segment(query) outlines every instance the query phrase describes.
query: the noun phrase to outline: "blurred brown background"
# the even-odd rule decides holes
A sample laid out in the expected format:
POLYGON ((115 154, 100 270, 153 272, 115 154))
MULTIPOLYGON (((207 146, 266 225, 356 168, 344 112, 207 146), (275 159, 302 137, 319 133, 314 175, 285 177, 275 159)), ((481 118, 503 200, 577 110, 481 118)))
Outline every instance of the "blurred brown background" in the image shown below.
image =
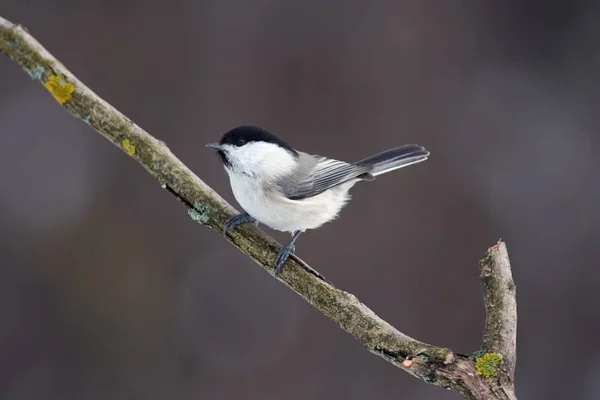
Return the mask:
MULTIPOLYGON (((204 180, 234 204, 227 177, 215 155, 203 146, 234 126, 251 123, 272 130, 302 150, 352 161, 390 147, 416 141, 432 151, 430 161, 358 186, 341 219, 301 237, 296 252, 343 289, 353 293, 400 330, 419 339, 469 354, 479 347, 484 315, 476 262, 500 236, 508 243, 518 290, 519 319, 517 393, 521 399, 600 399, 599 207, 600 94, 600 3, 591 1, 328 1, 2 0, 0 15, 23 25, 88 86, 162 141, 204 180)), ((425 384, 380 360, 210 230, 200 227, 142 168, 83 123, 62 110, 48 93, 4 56, 0 60, 0 399, 460 399, 459 395, 425 384)))

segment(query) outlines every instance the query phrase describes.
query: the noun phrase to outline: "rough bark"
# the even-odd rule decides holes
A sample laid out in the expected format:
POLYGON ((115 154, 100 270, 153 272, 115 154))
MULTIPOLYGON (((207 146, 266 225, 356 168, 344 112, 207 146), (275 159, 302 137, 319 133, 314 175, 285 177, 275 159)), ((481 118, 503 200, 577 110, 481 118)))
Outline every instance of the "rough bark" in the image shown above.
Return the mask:
MULTIPOLYGON (((470 399, 514 399, 514 385, 516 314, 515 292, 505 245, 501 242, 489 249, 481 263, 481 276, 487 315, 482 352, 473 357, 456 354, 448 349, 427 344, 407 336, 380 318, 353 295, 335 287, 319 273, 293 255, 276 278, 283 283, 357 339, 369 350, 392 364, 429 383, 458 391, 470 399)), ((100 133, 137 161, 186 207, 191 218, 221 234, 225 221, 236 212, 232 207, 174 156, 165 144, 150 135, 84 85, 23 28, 0 17, 0 50, 20 66, 31 78, 40 82, 64 108, 100 133)), ((264 269, 270 272, 279 244, 259 229, 249 224, 228 234, 227 239, 264 269)))
POLYGON ((486 317, 483 338, 483 346, 488 352, 498 354, 501 359, 498 369, 498 380, 496 384, 497 388, 505 393, 507 399, 515 399, 514 392, 514 375, 516 364, 517 307, 516 300, 516 287, 513 280, 509 258, 505 243, 499 242, 489 250, 480 262, 480 280, 484 294, 484 301, 486 312, 486 317))

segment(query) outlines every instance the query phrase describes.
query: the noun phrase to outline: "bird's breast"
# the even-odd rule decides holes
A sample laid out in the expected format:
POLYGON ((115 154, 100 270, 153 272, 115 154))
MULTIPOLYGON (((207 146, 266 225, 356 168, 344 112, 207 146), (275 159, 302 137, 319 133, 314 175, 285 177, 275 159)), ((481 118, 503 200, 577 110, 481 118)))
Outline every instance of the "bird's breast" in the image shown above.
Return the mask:
POLYGON ((348 199, 347 190, 329 190, 316 196, 300 200, 290 200, 277 191, 276 187, 268 188, 256 180, 249 177, 230 174, 230 179, 233 193, 237 201, 246 212, 263 224, 275 230, 290 232, 301 230, 314 229, 335 218, 348 199))

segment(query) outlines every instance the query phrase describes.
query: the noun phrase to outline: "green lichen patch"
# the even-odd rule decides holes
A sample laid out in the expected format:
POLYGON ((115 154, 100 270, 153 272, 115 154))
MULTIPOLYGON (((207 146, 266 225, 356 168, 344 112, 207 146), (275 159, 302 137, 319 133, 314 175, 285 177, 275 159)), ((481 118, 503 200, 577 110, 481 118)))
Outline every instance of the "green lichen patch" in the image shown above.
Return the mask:
POLYGON ((488 351, 486 347, 482 345, 480 349, 473 352, 471 356, 469 356, 469 359, 474 361, 478 358, 483 356, 488 351))
POLYGON ((193 208, 188 209, 188 213, 193 220, 201 224, 206 224, 209 220, 209 216, 211 209, 209 205, 199 202, 195 202, 193 208))
POLYGON ((36 80, 40 80, 42 77, 44 72, 46 71, 44 67, 40 66, 36 66, 30 69, 26 67, 23 67, 23 70, 28 74, 31 79, 36 80))
POLYGON ((476 367, 478 374, 485 378, 489 378, 495 376, 497 372, 497 367, 502 359, 500 355, 496 353, 490 352, 476 359, 476 367))

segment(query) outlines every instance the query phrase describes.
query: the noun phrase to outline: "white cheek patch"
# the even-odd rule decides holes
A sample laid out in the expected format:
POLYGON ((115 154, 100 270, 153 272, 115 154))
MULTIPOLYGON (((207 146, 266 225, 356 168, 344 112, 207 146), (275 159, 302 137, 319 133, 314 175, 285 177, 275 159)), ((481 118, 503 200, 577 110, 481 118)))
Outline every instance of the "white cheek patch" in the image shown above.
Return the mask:
POLYGON ((259 176, 263 179, 268 180, 274 179, 290 173, 296 166, 297 161, 291 153, 284 149, 273 143, 261 142, 252 142, 240 147, 228 145, 223 147, 228 151, 233 167, 237 172, 252 176, 259 176))

